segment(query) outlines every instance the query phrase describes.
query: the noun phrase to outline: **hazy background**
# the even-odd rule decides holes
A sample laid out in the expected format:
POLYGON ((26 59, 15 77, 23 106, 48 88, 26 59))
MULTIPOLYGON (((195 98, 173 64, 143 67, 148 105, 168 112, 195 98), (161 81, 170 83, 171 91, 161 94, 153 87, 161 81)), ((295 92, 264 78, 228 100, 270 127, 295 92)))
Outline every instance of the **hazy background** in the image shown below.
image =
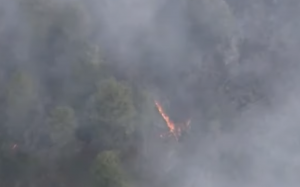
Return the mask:
POLYGON ((214 187, 239 186, 252 187, 279 186, 291 187, 300 185, 300 152, 299 81, 300 13, 300 1, 254 0, 250 1, 234 0, 88 0, 84 1, 74 0, 0 0, 0 146, 0 185, 16 187, 54 186, 61 187, 103 186, 112 187, 134 186, 157 187, 214 187), (154 100, 158 100, 175 124, 191 119, 191 129, 183 134, 179 141, 159 138, 160 134, 169 130, 154 105, 154 100))

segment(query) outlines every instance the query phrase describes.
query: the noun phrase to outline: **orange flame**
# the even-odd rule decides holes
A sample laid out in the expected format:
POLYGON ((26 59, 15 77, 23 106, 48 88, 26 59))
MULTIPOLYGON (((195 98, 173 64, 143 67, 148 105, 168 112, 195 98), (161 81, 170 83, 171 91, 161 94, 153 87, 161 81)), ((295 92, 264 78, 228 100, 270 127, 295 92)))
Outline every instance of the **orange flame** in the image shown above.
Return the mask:
POLYGON ((155 102, 156 106, 158 110, 167 124, 168 128, 169 128, 171 133, 175 133, 175 126, 174 124, 165 113, 163 109, 160 104, 156 101, 155 102))
MULTIPOLYGON (((181 135, 183 129, 188 128, 189 128, 190 120, 187 121, 187 123, 181 124, 177 127, 171 120, 169 117, 164 111, 161 105, 156 101, 155 100, 155 104, 159 112, 163 118, 167 125, 171 134, 167 134, 169 135, 173 135, 176 139, 177 141, 178 139, 181 135)), ((167 135, 163 134, 161 135, 160 136, 160 137, 164 137, 167 135)))

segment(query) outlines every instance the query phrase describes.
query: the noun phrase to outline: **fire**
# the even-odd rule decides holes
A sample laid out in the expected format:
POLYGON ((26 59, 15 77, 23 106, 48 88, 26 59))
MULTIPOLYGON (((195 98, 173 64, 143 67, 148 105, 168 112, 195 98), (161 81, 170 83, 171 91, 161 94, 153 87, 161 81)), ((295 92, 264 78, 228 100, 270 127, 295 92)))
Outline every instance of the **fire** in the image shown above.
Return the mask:
POLYGON ((177 125, 175 125, 175 124, 164 111, 161 105, 156 101, 155 100, 155 104, 159 112, 166 123, 169 130, 169 133, 165 134, 161 134, 160 137, 163 137, 161 138, 168 136, 174 136, 177 141, 180 136, 181 136, 183 130, 188 129, 190 126, 190 120, 189 120, 185 123, 177 125))
POLYGON ((176 129, 174 124, 170 119, 165 113, 160 104, 156 101, 155 102, 156 106, 159 112, 162 116, 166 123, 171 133, 175 134, 176 129))

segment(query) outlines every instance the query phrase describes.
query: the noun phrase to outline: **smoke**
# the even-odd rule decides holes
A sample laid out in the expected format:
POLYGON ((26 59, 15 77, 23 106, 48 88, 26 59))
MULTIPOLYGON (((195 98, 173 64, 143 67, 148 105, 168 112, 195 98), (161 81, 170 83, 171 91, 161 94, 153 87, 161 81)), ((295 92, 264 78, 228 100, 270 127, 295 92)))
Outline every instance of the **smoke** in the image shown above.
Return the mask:
POLYGON ((235 122, 239 125, 233 132, 212 138, 209 138, 199 146, 198 153, 193 156, 193 160, 190 164, 197 168, 192 171, 188 174, 187 183, 194 181, 192 185, 213 186, 297 186, 299 182, 298 174, 299 170, 299 137, 298 132, 300 127, 298 114, 299 108, 299 102, 297 98, 294 94, 286 94, 279 104, 265 110, 255 108, 254 111, 248 111, 235 122))
MULTIPOLYGON (((221 33, 227 36, 242 34, 234 39, 240 42, 242 52, 231 49, 233 53, 240 53, 239 64, 235 63, 226 66, 229 79, 239 85, 246 84, 248 79, 258 81, 261 87, 254 88, 264 92, 263 98, 255 102, 243 111, 235 111, 234 117, 229 115, 230 121, 234 127, 230 132, 215 135, 210 132, 198 134, 206 137, 192 139, 186 147, 192 146, 194 150, 177 148, 178 152, 185 150, 183 156, 176 156, 173 149, 165 158, 163 168, 159 167, 153 169, 163 176, 168 176, 160 170, 167 167, 164 172, 173 173, 173 177, 165 179, 170 186, 203 186, 207 187, 228 186, 297 186, 300 182, 298 178, 299 166, 299 137, 298 132, 300 127, 298 117, 299 105, 296 78, 290 75, 295 75, 299 70, 295 61, 299 58, 296 52, 292 52, 298 47, 297 25, 291 23, 296 22, 296 13, 287 12, 292 8, 288 3, 279 5, 274 2, 274 6, 262 3, 254 3, 253 7, 234 6, 238 2, 229 2, 232 7, 226 7, 220 11, 231 11, 235 13, 236 23, 240 31, 232 31, 234 24, 230 25, 229 31, 210 19, 212 27, 222 27, 221 33), (265 100, 269 100, 267 106, 260 106, 265 100), (287 23, 287 17, 293 18, 287 23)), ((206 110, 210 110, 208 105, 212 105, 216 102, 225 102, 225 110, 219 109, 226 115, 227 110, 232 110, 232 106, 228 104, 226 96, 218 93, 210 86, 221 83, 217 80, 209 79, 208 71, 223 71, 211 66, 211 60, 217 60, 210 57, 205 61, 207 53, 216 50, 215 42, 224 42, 214 32, 202 30, 203 25, 208 26, 206 20, 196 20, 200 22, 199 30, 193 31, 192 27, 194 23, 187 13, 191 2, 147 1, 126 1, 122 2, 112 2, 108 5, 102 7, 104 11, 105 35, 106 42, 110 44, 111 48, 127 69, 134 68, 133 62, 141 63, 150 68, 148 74, 164 71, 161 79, 167 80, 163 89, 164 93, 177 95, 176 99, 182 100, 189 103, 189 112, 194 113, 192 127, 196 129, 204 123, 211 123, 199 118, 206 115, 196 107, 197 103, 206 110), (190 76, 188 78, 179 80, 174 77, 184 70, 196 66, 205 79, 205 84, 198 79, 190 76), (210 102, 198 101, 188 88, 193 81, 200 81, 204 89, 197 93, 202 95, 202 100, 214 100, 210 102), (147 58, 143 57, 149 50, 151 55, 147 58), (212 40, 206 32, 212 33, 212 40)), ((200 11, 195 14, 198 16, 212 18, 211 12, 220 10, 209 9, 207 14, 200 11)), ((193 6, 192 14, 199 10, 196 2, 193 6)), ((181 106, 175 104, 178 113, 183 113, 181 106)), ((221 115, 217 120, 224 122, 221 115)), ((192 70, 187 70, 188 74, 192 74, 192 70)), ((232 90, 234 94, 240 90, 232 90)), ((219 6, 209 5, 215 8, 219 6)), ((238 46, 230 46, 234 48, 238 46)))
MULTIPOLYGON (((64 8, 73 5, 83 6, 86 12, 75 19, 79 19, 87 14, 77 34, 92 41, 101 47, 110 61, 114 62, 120 74, 132 75, 133 79, 141 84, 146 84, 147 89, 171 102, 170 111, 172 119, 184 120, 188 117, 192 118, 190 137, 177 144, 177 142, 166 145, 157 140, 147 147, 155 153, 147 153, 151 163, 157 162, 151 170, 159 175, 163 185, 190 187, 199 186, 208 187, 231 186, 285 186, 289 187, 298 186, 300 182, 298 175, 300 168, 300 139, 299 132, 300 128, 298 88, 299 40, 298 4, 291 0, 286 3, 273 1, 269 4, 256 1, 250 6, 246 1, 236 0, 189 0, 185 1, 173 0, 90 0, 83 3, 75 0, 65 0, 64 8), (218 124, 229 126, 227 131, 218 128, 218 124), (161 151, 166 154, 158 154, 154 151, 161 151), (237 101, 231 98, 242 97, 237 101)), ((55 77, 66 77, 70 63, 58 63, 72 61, 75 49, 72 42, 63 47, 59 41, 53 48, 65 51, 62 55, 55 58, 51 55, 43 57, 43 49, 49 49, 42 44, 46 39, 39 43, 35 41, 38 32, 30 29, 30 25, 23 13, 19 0, 0 1, 0 43, 1 65, 8 67, 19 65, 38 75, 45 71, 55 77), (46 66, 38 64, 38 60, 49 62, 46 66)), ((53 0, 49 7, 59 7, 63 4, 53 0)), ((63 23, 74 23, 71 15, 69 20, 63 23)), ((48 29, 41 26, 41 32, 48 29)))

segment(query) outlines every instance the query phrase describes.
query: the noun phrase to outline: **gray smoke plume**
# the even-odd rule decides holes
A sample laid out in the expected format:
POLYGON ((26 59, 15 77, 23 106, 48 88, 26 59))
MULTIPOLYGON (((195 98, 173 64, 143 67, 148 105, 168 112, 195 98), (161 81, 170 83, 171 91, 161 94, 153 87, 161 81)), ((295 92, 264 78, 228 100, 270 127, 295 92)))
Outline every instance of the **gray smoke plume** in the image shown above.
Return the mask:
MULTIPOLYGON (((170 83, 177 82, 177 89, 176 93, 187 100, 193 100, 192 95, 184 88, 191 81, 196 81, 191 78, 179 81, 175 80, 172 74, 196 64, 204 75, 212 69, 205 69, 205 59, 208 53, 218 49, 218 43, 227 44, 221 50, 225 55, 221 58, 229 58, 230 55, 222 50, 227 49, 235 56, 236 63, 228 65, 230 79, 239 84, 246 84, 241 80, 254 79, 263 82, 268 94, 264 97, 271 101, 268 106, 260 106, 261 100, 252 105, 243 112, 239 112, 230 120, 234 125, 234 130, 214 136, 201 134, 208 137, 196 139, 193 143, 195 151, 187 154, 189 159, 177 158, 172 151, 167 156, 163 168, 157 167, 157 172, 161 173, 164 167, 166 173, 177 169, 184 170, 174 175, 177 180, 166 182, 170 185, 187 186, 213 186, 297 186, 300 182, 298 178, 299 166, 299 153, 298 148, 300 140, 297 133, 300 127, 297 113, 299 106, 297 97, 291 95, 298 94, 295 78, 284 75, 298 72, 297 62, 298 56, 294 50, 298 48, 297 26, 295 25, 297 13, 293 12, 293 7, 287 3, 270 2, 270 5, 258 2, 249 5, 245 2, 238 2, 228 1, 229 5, 224 1, 204 1, 173 1, 135 1, 111 2, 103 6, 104 18, 105 41, 110 44, 112 49, 118 57, 125 60, 122 65, 130 69, 135 62, 144 64, 148 67, 158 66, 166 69, 164 78, 170 83), (146 59, 142 57, 148 49, 153 56, 146 59), (237 45, 241 45, 243 51, 236 51, 237 45), (197 28, 193 28, 193 24, 198 24, 197 28), (293 79, 294 83, 288 83, 293 79)), ((217 93, 210 92, 206 98, 218 102, 217 97, 225 98, 225 94, 218 97, 217 93)), ((214 80, 206 79, 206 85, 217 84, 214 80)), ((202 115, 198 108, 191 109, 196 115, 202 115)), ((196 120, 194 126, 203 125, 201 119, 196 120)), ((227 109, 231 110, 230 105, 226 105, 227 109)), ((207 91, 204 86, 203 94, 207 91)), ((237 93, 238 89, 231 92, 237 93)))

